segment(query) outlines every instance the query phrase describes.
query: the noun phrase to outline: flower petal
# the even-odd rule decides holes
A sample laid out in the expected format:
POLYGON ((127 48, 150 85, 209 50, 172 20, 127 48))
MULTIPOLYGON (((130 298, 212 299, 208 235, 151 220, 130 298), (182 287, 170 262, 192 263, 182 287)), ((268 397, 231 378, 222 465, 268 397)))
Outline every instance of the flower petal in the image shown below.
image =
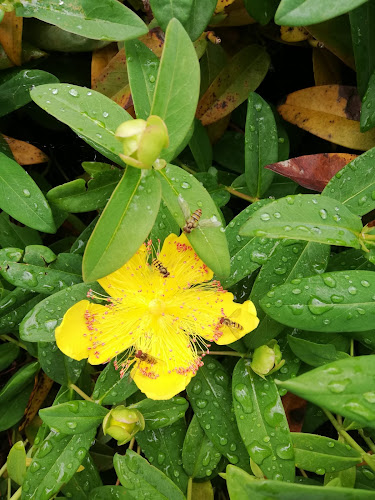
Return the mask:
POLYGON ((158 362, 152 366, 152 372, 154 376, 147 376, 148 369, 146 362, 138 362, 131 372, 131 376, 138 387, 148 398, 156 400, 167 400, 184 390, 189 383, 194 373, 190 372, 184 374, 180 374, 173 371, 169 373, 166 366, 163 362, 158 362))
POLYGON ((171 233, 165 240, 162 249, 158 258, 171 274, 170 279, 175 279, 177 284, 181 287, 185 287, 194 284, 209 281, 213 278, 213 273, 198 256, 193 249, 184 233, 178 237, 171 233))
POLYGON ((142 245, 129 261, 124 264, 121 268, 107 276, 98 280, 99 283, 109 295, 115 298, 123 296, 129 290, 132 292, 141 288, 149 281, 150 272, 150 268, 147 263, 147 250, 146 245, 142 244, 142 245))
POLYGON ((98 312, 98 308, 105 310, 104 306, 93 304, 86 300, 82 300, 74 305, 66 312, 60 325, 55 329, 55 337, 58 348, 66 355, 76 360, 81 360, 88 357, 92 343, 90 340, 90 332, 88 329, 85 317, 86 311, 90 311, 90 313, 98 312))
POLYGON ((256 314, 256 309, 254 305, 251 301, 247 301, 242 304, 238 304, 234 302, 227 303, 224 308, 225 316, 235 323, 241 325, 242 329, 234 327, 230 327, 223 324, 219 327, 222 334, 215 342, 219 345, 226 345, 236 341, 255 329, 259 323, 259 319, 256 314))

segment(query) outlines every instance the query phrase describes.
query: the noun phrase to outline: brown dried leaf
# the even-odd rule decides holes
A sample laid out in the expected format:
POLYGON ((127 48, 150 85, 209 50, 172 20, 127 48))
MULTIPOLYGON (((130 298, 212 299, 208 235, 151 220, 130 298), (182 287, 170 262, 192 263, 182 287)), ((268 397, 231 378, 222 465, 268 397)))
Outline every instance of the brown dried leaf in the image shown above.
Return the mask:
POLYGON ((356 87, 337 85, 326 85, 303 89, 292 93, 287 96, 284 103, 278 106, 278 111, 285 120, 321 138, 346 147, 365 151, 375 146, 375 129, 361 134, 359 122, 361 103, 356 87))
POLYGON ((160 58, 162 53, 164 42, 164 34, 159 28, 155 28, 145 35, 138 39, 145 44, 149 49, 153 51, 156 56, 160 58))
POLYGON ((118 52, 117 45, 114 43, 112 43, 100 49, 94 50, 92 55, 91 72, 91 84, 92 88, 95 85, 96 81, 99 76, 103 71, 110 61, 118 52))
POLYGON ((28 404, 25 410, 24 417, 23 421, 19 428, 20 432, 29 425, 36 415, 47 396, 54 382, 43 372, 39 372, 36 383, 32 392, 30 396, 28 404))
POLYGON ((222 12, 225 8, 234 2, 236 0, 218 0, 215 10, 215 14, 222 12))
POLYGON ((32 165, 47 162, 49 159, 47 155, 39 149, 31 144, 27 143, 27 142, 15 139, 2 134, 4 138, 8 144, 17 163, 21 165, 32 165))
POLYGON ((128 78, 125 52, 122 48, 109 62, 105 67, 102 72, 98 75, 92 88, 110 98, 128 84, 128 78))
POLYGON ((0 25, 0 43, 3 47, 7 55, 13 64, 19 66, 22 64, 22 39, 23 17, 16 17, 15 11, 10 12, 6 12, 0 25))
POLYGON ((287 419, 289 426, 291 432, 301 432, 305 414, 307 402, 303 399, 289 392, 284 396, 282 397, 282 401, 287 419))
POLYGON ((265 167, 271 170, 291 179, 302 186, 315 191, 321 192, 332 177, 348 163, 354 159, 357 155, 342 153, 320 153, 322 154, 307 155, 298 157, 268 165, 265 167))

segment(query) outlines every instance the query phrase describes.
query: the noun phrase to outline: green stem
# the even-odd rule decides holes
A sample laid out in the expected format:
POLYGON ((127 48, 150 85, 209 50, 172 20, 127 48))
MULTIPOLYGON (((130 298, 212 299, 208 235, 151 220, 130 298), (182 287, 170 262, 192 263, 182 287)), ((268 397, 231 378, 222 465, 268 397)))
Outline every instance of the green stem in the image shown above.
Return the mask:
POLYGON ((72 389, 84 399, 88 401, 94 402, 94 400, 85 393, 78 387, 74 384, 70 384, 69 387, 70 388, 72 389))
POLYGON ((350 356, 354 357, 354 340, 352 337, 350 345, 350 356))
POLYGON ((233 195, 243 199, 250 202, 251 203, 253 203, 260 200, 256 197, 252 197, 250 196, 240 192, 229 186, 224 186, 225 190, 226 190, 233 195))
POLYGON ((323 411, 326 415, 340 436, 342 436, 351 447, 360 453, 362 458, 373 471, 375 471, 375 463, 372 457, 367 453, 363 449, 346 431, 337 421, 334 417, 332 413, 322 408, 323 411))
POLYGON ((4 473, 5 471, 6 473, 7 467, 7 462, 1 467, 0 472, 0 478, 4 473))
MULTIPOLYGON (((225 355, 237 357, 244 357, 247 355, 234 351, 209 351, 208 355, 225 355)), ((204 351, 200 351, 200 355, 201 354, 207 353, 204 351)))
POLYGON ((17 500, 21 497, 22 491, 22 487, 20 487, 13 495, 10 500, 17 500))
POLYGON ((308 478, 308 476, 305 471, 304 469, 299 468, 299 470, 301 473, 301 474, 304 478, 308 478))
POLYGON ((192 500, 192 496, 193 478, 191 477, 189 477, 188 482, 187 491, 187 495, 186 499, 188 500, 192 500))
POLYGON ((21 348, 25 350, 27 349, 25 344, 24 344, 16 339, 8 335, 4 334, 5 335, 0 335, 0 339, 8 341, 17 345, 21 348))
POLYGON ((193 175, 195 175, 197 172, 192 169, 179 160, 176 160, 175 158, 174 162, 179 166, 189 173, 193 175))
POLYGON ((363 429, 359 429, 358 431, 363 440, 364 440, 372 452, 375 454, 375 445, 371 439, 369 437, 365 436, 363 429))

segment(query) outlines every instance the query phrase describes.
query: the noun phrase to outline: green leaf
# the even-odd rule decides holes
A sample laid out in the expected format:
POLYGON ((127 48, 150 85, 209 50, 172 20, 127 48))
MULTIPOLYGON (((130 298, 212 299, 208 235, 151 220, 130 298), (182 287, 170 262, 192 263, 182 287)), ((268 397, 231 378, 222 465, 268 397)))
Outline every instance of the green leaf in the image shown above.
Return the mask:
POLYGON ((90 500, 131 500, 133 497, 129 495, 129 490, 121 486, 111 486, 107 485, 102 487, 94 488, 90 493, 90 500))
POLYGON ((375 69, 369 78, 368 86, 363 98, 362 102, 360 120, 360 128, 361 132, 365 132, 369 130, 375 126, 375 115, 374 111, 375 99, 375 69))
POLYGON ((6 212, 12 217, 26 225, 34 229, 50 233, 54 233, 56 229, 51 210, 45 198, 37 185, 20 165, 0 152, 0 208, 6 212))
POLYGON ((264 264, 255 281, 250 296, 258 312, 260 323, 255 331, 245 337, 244 341, 249 349, 253 349, 262 345, 275 338, 284 330, 284 326, 268 316, 268 310, 264 311, 259 307, 260 301, 269 291, 282 284, 304 276, 308 276, 322 273, 327 265, 330 252, 329 246, 313 242, 305 242, 290 240, 285 240, 273 249, 274 250, 268 261, 264 264))
POLYGON ((353 213, 361 216, 369 212, 375 208, 375 182, 374 177, 375 169, 374 165, 375 153, 375 148, 374 147, 353 160, 337 173, 329 182, 321 194, 336 199, 340 202, 353 213))
POLYGON ((16 482, 18 485, 22 485, 24 478, 26 474, 26 453, 23 441, 17 441, 12 447, 8 455, 7 462, 7 471, 8 475, 11 480, 16 482))
POLYGON ((256 93, 252 92, 249 96, 248 101, 247 114, 245 132, 245 176, 248 189, 251 196, 259 198, 269 187, 274 176, 273 172, 264 168, 266 165, 274 163, 278 161, 278 135, 275 121, 273 113, 269 105, 256 93))
POLYGON ((153 99, 159 66, 159 58, 144 44, 138 40, 132 40, 125 43, 126 59, 129 81, 132 97, 137 118, 146 120, 150 114, 151 107, 153 99))
POLYGON ((339 16, 354 9, 367 1, 365 0, 330 0, 328 3, 323 0, 281 0, 280 4, 275 15, 275 20, 276 24, 290 26, 306 26, 306 25, 319 23, 339 16))
POLYGON ((3 116, 23 106, 31 101, 30 92, 35 86, 46 84, 58 83, 59 81, 54 75, 40 70, 33 70, 17 69, 9 72, 0 79, 0 116, 3 116))
MULTIPOLYGON (((189 35, 192 41, 197 40, 202 33, 206 28, 214 12, 217 2, 216 0, 206 0, 203 2, 200 0, 189 0, 191 5, 191 9, 187 18, 183 23, 185 29, 189 35)), ((155 4, 158 0, 154 0, 155 4)))
POLYGON ((190 402, 202 428, 205 432, 207 436, 217 449, 222 454, 232 463, 237 464, 245 469, 249 469, 249 456, 239 434, 237 427, 234 421, 231 390, 229 377, 220 363, 211 357, 198 371, 196 375, 187 387, 187 391, 190 402))
POLYGON ((74 435, 78 433, 84 433, 97 428, 101 423, 108 412, 108 410, 99 405, 89 401, 71 401, 40 410, 39 414, 42 420, 52 429, 60 433, 68 435, 74 435))
MULTIPOLYGON (((364 96, 369 83, 370 78, 375 69, 375 60, 374 56, 375 42, 375 26, 374 22, 375 8, 374 0, 370 0, 362 3, 357 9, 355 4, 350 10, 349 15, 353 48, 355 61, 358 92, 361 98, 364 96)), ((361 124, 362 122, 362 114, 367 112, 366 106, 362 106, 361 113, 361 124)), ((361 126, 361 130, 365 131, 361 126)))
POLYGON ((0 215, 0 246, 4 248, 8 247, 25 248, 25 246, 35 244, 41 244, 41 239, 39 233, 35 230, 28 227, 22 227, 17 225, 10 221, 10 218, 8 214, 3 211, 0 215))
POLYGON ((239 174, 243 173, 245 169, 244 150, 244 135, 241 133, 227 130, 219 140, 213 145, 213 156, 215 161, 220 165, 239 174))
POLYGON ((83 276, 85 281, 93 281, 108 275, 119 268, 132 257, 145 240, 151 229, 158 213, 161 197, 161 190, 160 183, 154 172, 137 169, 128 166, 125 170, 124 175, 114 191, 95 228, 88 242, 83 259, 83 276))
POLYGON ((375 392, 370 391, 375 374, 375 355, 368 355, 339 360, 312 370, 295 378, 279 383, 283 387, 295 394, 322 407, 351 419, 366 427, 375 427, 375 412, 374 408, 375 392))
POLYGON ((228 465, 226 476, 228 489, 231 500, 243 500, 247 498, 251 498, 251 500, 266 500, 270 499, 285 500, 337 500, 338 496, 342 500, 371 500, 375 498, 375 492, 348 488, 322 487, 269 480, 258 480, 236 467, 228 465))
POLYGON ((203 479, 207 480, 218 465, 222 457, 221 453, 216 448, 206 435, 199 422, 195 414, 191 421, 184 441, 182 454, 183 466, 189 477, 203 479))
POLYGON ((344 470, 356 465, 362 461, 360 453, 341 442, 322 436, 310 434, 294 432, 291 434, 293 443, 295 455, 295 460, 296 466, 305 470, 321 475, 327 472, 344 470))
POLYGON ((227 238, 231 260, 230 258, 231 273, 230 277, 221 281, 222 286, 226 289, 232 286, 250 274, 257 270, 260 266, 264 265, 273 253, 278 242, 271 239, 260 237, 243 237, 238 234, 240 228, 256 210, 269 203, 272 200, 262 200, 246 208, 231 221, 226 228, 225 233, 227 238))
POLYGON ((115 137, 115 131, 120 124, 132 118, 124 109, 109 98, 96 91, 70 84, 58 84, 54 85, 41 85, 33 89, 30 94, 34 102, 48 113, 67 125, 82 138, 102 154, 117 164, 124 165, 118 155, 123 153, 122 145, 115 137))
POLYGON ((102 482, 96 466, 89 452, 81 463, 84 470, 75 473, 71 479, 61 490, 66 498, 74 498, 74 500, 88 500, 92 489, 102 486, 102 482))
POLYGON ((99 209, 105 206, 113 191, 120 180, 123 172, 117 169, 101 172, 94 176, 86 184, 85 180, 81 178, 56 187, 50 190, 47 194, 47 198, 51 204, 66 212, 73 213, 87 212, 99 209))
POLYGON ((327 271, 357 270, 366 270, 375 271, 375 265, 368 261, 363 251, 359 250, 351 249, 336 254, 332 254, 330 258, 328 266, 327 271))
MULTIPOLYGON (((82 281, 81 273, 77 274, 77 270, 67 269, 67 271, 63 271, 59 269, 53 269, 53 265, 47 266, 34 265, 7 260, 7 251, 11 249, 4 249, 0 251, 0 274, 12 285, 36 292, 49 295, 64 288, 72 286, 82 281)), ((65 254, 81 261, 80 256, 69 254, 65 254)))
POLYGON ((60 384, 68 386, 72 383, 75 383, 79 378, 86 363, 86 360, 77 361, 63 354, 58 348, 55 342, 38 342, 38 358, 43 370, 51 379, 60 384))
POLYGON ((279 0, 245 0, 244 2, 246 9, 250 15, 252 17, 258 22, 262 25, 266 25, 272 20, 274 16, 279 3, 279 0))
POLYGON ((183 397, 174 397, 166 401, 157 401, 147 398, 127 407, 130 408, 140 410, 145 420, 147 430, 152 430, 171 425, 184 416, 189 406, 188 402, 183 397))
POLYGON ((257 210, 241 229, 239 234, 247 236, 255 235, 276 238, 297 239, 341 246, 350 246, 356 248, 360 248, 359 234, 362 229, 361 219, 337 201, 326 196, 305 194, 303 195, 287 196, 257 210))
POLYGON ((259 466, 265 476, 272 479, 293 482, 295 474, 294 456, 291 436, 281 400, 275 383, 271 380, 266 381, 254 373, 250 367, 250 361, 242 359, 237 364, 233 373, 233 389, 234 407, 238 428, 242 439, 252 460, 259 466))
POLYGON ((75 473, 85 457, 87 452, 91 445, 97 429, 94 429, 82 434, 66 435, 53 431, 52 430, 38 449, 28 470, 22 488, 21 500, 48 500, 59 491, 61 487, 69 481, 75 473))
POLYGON ((1 405, 6 405, 13 397, 19 393, 33 381, 36 374, 40 367, 39 363, 36 361, 26 365, 21 368, 14 374, 0 391, 0 401, 1 405))
POLYGON ((95 283, 81 283, 65 289, 41 301, 25 316, 20 326, 20 336, 22 340, 33 342, 53 342, 55 338, 54 332, 56 327, 60 324, 65 313, 76 302, 86 299, 88 291, 91 289, 95 291, 102 291, 101 287, 95 283))
POLYGON ((149 239, 150 239, 154 242, 160 241, 161 246, 169 234, 179 234, 180 228, 168 209, 166 204, 163 200, 160 205, 158 214, 153 227, 149 235, 149 239))
POLYGON ((98 221, 99 217, 100 216, 96 216, 88 225, 82 232, 71 246, 70 252, 74 254, 83 254, 86 247, 88 241, 98 221))
POLYGON ((16 344, 9 342, 6 343, 0 345, 0 372, 1 372, 10 366, 13 361, 17 358, 19 353, 19 348, 16 344))
POLYGON ((180 23, 184 24, 188 20, 189 16, 192 6, 192 0, 150 0, 150 5, 153 13, 156 19, 163 31, 166 31, 168 24, 173 18, 177 19, 180 23))
POLYGON ((43 297, 42 295, 37 295, 34 293, 21 288, 16 288, 5 296, 0 302, 0 334, 8 333, 14 329, 21 321, 28 312, 40 302, 43 297))
POLYGON ((0 432, 9 429, 20 421, 24 415, 26 407, 29 401, 30 396, 34 388, 34 379, 32 382, 22 388, 22 390, 11 398, 1 405, 0 410, 0 432))
POLYGON ((261 299, 260 304, 264 311, 272 318, 286 325, 313 331, 338 332, 365 331, 373 328, 373 316, 375 309, 374 295, 375 285, 375 273, 370 271, 343 271, 330 273, 299 279, 295 279, 291 282, 277 287, 269 292, 261 299))
POLYGON ((116 370, 113 362, 109 362, 100 374, 96 382, 92 396, 97 403, 104 405, 112 405, 121 403, 137 391, 137 387, 131 378, 129 369, 121 378, 119 370, 116 370))
MULTIPOLYGON (((214 216, 219 221, 221 218, 219 211, 212 199, 205 189, 195 177, 174 165, 168 164, 166 168, 157 172, 162 184, 162 193, 163 199, 172 215, 182 229, 186 223, 183 212, 178 200, 179 194, 187 202, 192 213, 200 207, 202 210, 202 219, 209 219, 214 216)), ((194 249, 207 266, 211 269, 220 277, 228 277, 230 270, 230 264, 229 253, 226 238, 221 227, 203 227, 198 226, 187 236, 194 249)))
POLYGON ((337 360, 342 359, 348 356, 347 354, 336 350, 335 346, 331 344, 320 344, 296 337, 288 335, 288 343, 294 354, 305 363, 311 366, 317 367, 337 360))
POLYGON ((64 0, 63 4, 58 0, 40 0, 36 3, 32 0, 24 0, 16 5, 16 15, 22 17, 33 17, 45 22, 55 25, 69 32, 74 33, 87 38, 114 41, 136 38, 147 33, 147 27, 135 13, 115 0, 64 0))
POLYGON ((173 159, 187 135, 193 121, 199 96, 200 72, 198 59, 193 45, 185 30, 177 19, 172 19, 168 25, 156 85, 151 111, 151 114, 160 116, 166 124, 169 135, 169 146, 161 152, 161 157, 169 161, 173 159))
POLYGON ((189 143, 189 147, 196 163, 200 171, 205 172, 212 166, 212 147, 208 135, 207 130, 204 128, 199 120, 195 119, 194 122, 194 131, 189 143))
MULTIPOLYGON (((130 494, 131 498, 142 500, 147 497, 157 500, 171 499, 176 500, 184 500, 184 496, 178 487, 164 474, 159 470, 151 465, 143 458, 133 451, 128 449, 125 455, 116 454, 114 458, 114 466, 117 474, 122 484, 130 494)), ((123 498, 114 496, 110 498, 123 498)))
POLYGON ((186 432, 186 425, 183 419, 179 419, 172 425, 154 430, 145 430, 137 433, 137 441, 147 459, 158 469, 163 472, 179 487, 182 492, 186 492, 188 480, 188 478, 182 466, 182 450, 183 442, 186 432))

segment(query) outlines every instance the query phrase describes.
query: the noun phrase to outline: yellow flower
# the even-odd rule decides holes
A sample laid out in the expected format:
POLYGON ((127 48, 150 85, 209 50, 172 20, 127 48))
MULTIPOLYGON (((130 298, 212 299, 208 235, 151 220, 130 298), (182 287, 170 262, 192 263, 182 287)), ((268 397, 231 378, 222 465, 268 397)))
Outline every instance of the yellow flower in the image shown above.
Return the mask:
POLYGON ((152 399, 169 399, 183 390, 202 364, 202 357, 207 353, 212 341, 222 345, 232 343, 257 327, 259 321, 253 303, 248 301, 243 304, 234 303, 232 294, 222 289, 220 282, 212 281, 213 273, 195 253, 184 233, 178 237, 172 233, 166 240, 157 258, 150 262, 151 245, 143 245, 133 257, 120 269, 98 281, 109 295, 103 305, 84 300, 77 303, 67 311, 60 326, 56 330, 56 342, 61 351, 77 361, 86 358, 93 365, 108 362, 124 353, 122 362, 116 359, 115 363, 120 364, 123 371, 132 366, 131 375, 140 390, 152 399))

